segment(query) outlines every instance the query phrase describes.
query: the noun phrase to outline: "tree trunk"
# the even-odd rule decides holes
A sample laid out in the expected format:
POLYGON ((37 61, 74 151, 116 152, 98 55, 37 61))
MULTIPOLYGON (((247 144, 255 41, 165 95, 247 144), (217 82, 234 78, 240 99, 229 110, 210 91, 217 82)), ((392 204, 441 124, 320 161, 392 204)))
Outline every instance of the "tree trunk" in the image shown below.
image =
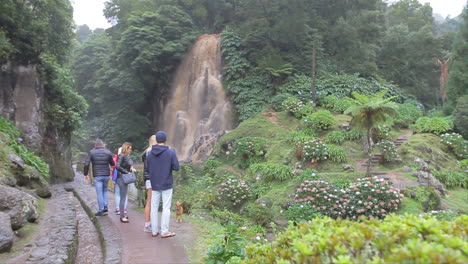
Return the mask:
POLYGON ((371 141, 371 129, 370 127, 367 131, 367 135, 368 149, 368 164, 366 174, 367 176, 371 176, 370 171, 372 163, 371 164, 372 159, 371 152, 372 152, 371 141))
POLYGON ((316 66, 316 49, 315 46, 312 50, 312 99, 315 104, 316 102, 316 66))

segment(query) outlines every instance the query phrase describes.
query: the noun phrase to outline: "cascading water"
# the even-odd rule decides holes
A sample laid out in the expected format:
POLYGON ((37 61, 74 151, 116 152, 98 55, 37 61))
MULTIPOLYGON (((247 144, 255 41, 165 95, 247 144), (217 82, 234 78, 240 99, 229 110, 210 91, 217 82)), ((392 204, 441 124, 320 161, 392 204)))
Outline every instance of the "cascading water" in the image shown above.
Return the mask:
POLYGON ((217 140, 225 131, 232 128, 231 105, 227 99, 222 84, 220 42, 220 34, 206 34, 199 37, 189 53, 185 57, 177 70, 171 89, 171 96, 163 112, 163 116, 158 127, 163 128, 168 134, 168 144, 175 149, 180 160, 200 161, 208 156, 217 140))

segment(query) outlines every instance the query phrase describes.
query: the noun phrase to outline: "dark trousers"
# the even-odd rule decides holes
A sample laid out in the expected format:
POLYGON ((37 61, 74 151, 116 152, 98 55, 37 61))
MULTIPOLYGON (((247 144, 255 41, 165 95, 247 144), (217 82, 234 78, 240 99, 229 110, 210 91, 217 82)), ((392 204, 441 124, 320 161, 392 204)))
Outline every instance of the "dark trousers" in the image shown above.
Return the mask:
POLYGON ((116 181, 119 187, 120 191, 120 206, 119 204, 120 212, 120 216, 122 219, 125 215, 125 210, 122 208, 125 208, 125 203, 127 196, 128 189, 128 185, 124 183, 122 177, 118 177, 116 181))

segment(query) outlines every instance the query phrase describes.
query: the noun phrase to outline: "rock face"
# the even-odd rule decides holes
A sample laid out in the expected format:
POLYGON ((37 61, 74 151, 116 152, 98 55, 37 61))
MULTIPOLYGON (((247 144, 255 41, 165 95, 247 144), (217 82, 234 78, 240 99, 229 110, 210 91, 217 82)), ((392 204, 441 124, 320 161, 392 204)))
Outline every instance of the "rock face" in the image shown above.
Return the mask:
POLYGON ((37 199, 31 195, 12 187, 4 186, 0 186, 0 212, 3 212, 9 215, 11 223, 11 227, 13 230, 17 230, 26 224, 26 222, 34 222, 38 217, 38 211, 37 213, 38 204, 37 199))
POLYGON ((63 182, 73 180, 73 171, 71 166, 70 135, 60 135, 54 127, 47 126, 47 115, 44 110, 45 109, 44 86, 36 65, 17 65, 13 62, 9 62, 0 66, 0 115, 11 121, 22 131, 26 144, 43 157, 50 166, 51 175, 54 182, 63 182))
POLYGON ((192 147, 190 157, 191 157, 193 162, 198 162, 207 160, 213 149, 220 137, 227 133, 227 131, 220 131, 216 133, 207 134, 200 136, 195 142, 192 147))
POLYGON ((0 253, 7 251, 11 248, 15 237, 13 232, 11 226, 10 216, 6 213, 0 212, 0 253))
POLYGON ((441 197, 447 193, 444 187, 444 185, 433 176, 429 167, 428 163, 421 159, 417 157, 412 161, 420 165, 420 167, 416 170, 418 171, 412 174, 418 178, 418 182, 424 185, 430 186, 434 188, 438 193, 441 197))
POLYGON ((38 196, 44 198, 50 198, 51 194, 48 183, 38 171, 34 168, 25 164, 21 157, 11 153, 7 155, 14 166, 11 167, 17 167, 13 171, 15 175, 15 185, 24 186, 31 189, 35 189, 38 196))

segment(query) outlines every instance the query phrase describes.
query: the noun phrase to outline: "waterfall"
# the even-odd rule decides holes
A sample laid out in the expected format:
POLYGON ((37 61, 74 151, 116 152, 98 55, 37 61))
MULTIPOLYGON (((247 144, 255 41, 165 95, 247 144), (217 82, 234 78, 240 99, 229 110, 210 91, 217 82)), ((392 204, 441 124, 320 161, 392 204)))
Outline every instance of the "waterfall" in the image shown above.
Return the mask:
POLYGON ((206 34, 199 37, 190 51, 184 58, 175 75, 171 88, 169 102, 164 106, 163 116, 158 126, 168 133, 168 144, 175 149, 180 160, 188 160, 197 161, 207 158, 218 138, 227 130, 232 128, 231 105, 226 98, 222 83, 222 75, 220 45, 220 34, 206 34))

